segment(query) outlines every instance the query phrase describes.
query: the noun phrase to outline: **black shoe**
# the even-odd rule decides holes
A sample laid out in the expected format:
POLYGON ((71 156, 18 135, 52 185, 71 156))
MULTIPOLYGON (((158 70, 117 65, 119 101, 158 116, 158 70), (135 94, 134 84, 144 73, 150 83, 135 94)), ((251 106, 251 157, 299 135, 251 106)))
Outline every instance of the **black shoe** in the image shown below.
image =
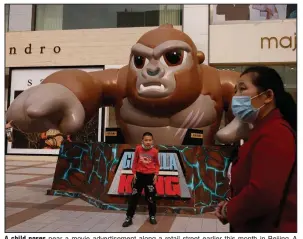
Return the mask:
POLYGON ((133 224, 132 219, 131 217, 127 217, 122 225, 122 227, 128 227, 133 224))
POLYGON ((154 225, 158 223, 157 222, 154 216, 151 216, 150 219, 150 223, 154 225))

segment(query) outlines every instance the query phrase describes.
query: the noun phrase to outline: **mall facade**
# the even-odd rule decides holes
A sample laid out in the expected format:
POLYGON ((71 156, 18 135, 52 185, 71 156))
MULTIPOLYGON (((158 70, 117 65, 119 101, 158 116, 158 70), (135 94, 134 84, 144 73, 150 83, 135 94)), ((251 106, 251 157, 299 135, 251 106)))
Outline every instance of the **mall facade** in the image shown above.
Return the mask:
MULTIPOLYGON (((286 88, 296 99, 297 85, 296 48, 297 43, 296 36, 296 4, 274 5, 258 5, 230 4, 228 5, 6 5, 6 90, 6 106, 25 89, 38 84, 51 73, 64 68, 74 68, 92 71, 120 67, 127 64, 131 47, 142 34, 162 24, 169 23, 188 34, 193 40, 199 50, 204 52, 206 57, 205 63, 222 70, 243 71, 247 66, 261 64, 275 68, 281 74, 286 88)), ((15 146, 8 143, 7 148, 7 154, 57 154, 59 150, 46 146, 45 141, 41 147, 41 136, 38 141, 34 135, 20 135, 15 146)), ((104 141, 106 128, 116 128, 116 123, 114 113, 111 107, 100 109, 99 114, 89 127, 98 129, 91 140, 104 141)), ((76 138, 80 140, 86 137, 92 137, 84 133, 76 138)))

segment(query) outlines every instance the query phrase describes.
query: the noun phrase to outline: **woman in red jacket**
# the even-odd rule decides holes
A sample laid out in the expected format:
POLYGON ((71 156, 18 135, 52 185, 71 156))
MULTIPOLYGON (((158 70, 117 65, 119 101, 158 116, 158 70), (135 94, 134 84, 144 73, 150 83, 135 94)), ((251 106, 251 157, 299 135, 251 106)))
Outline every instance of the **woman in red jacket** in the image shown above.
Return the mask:
POLYGON ((232 101, 232 108, 234 115, 244 121, 253 125, 253 129, 250 133, 248 140, 240 147, 237 160, 233 162, 231 174, 231 186, 232 198, 220 203, 216 210, 217 217, 224 223, 230 223, 232 232, 297 232, 297 177, 296 154, 296 138, 295 134, 297 127, 297 113, 296 104, 290 94, 285 92, 284 85, 280 76, 274 69, 261 66, 258 66, 249 68, 242 73, 236 87, 236 93, 232 101))

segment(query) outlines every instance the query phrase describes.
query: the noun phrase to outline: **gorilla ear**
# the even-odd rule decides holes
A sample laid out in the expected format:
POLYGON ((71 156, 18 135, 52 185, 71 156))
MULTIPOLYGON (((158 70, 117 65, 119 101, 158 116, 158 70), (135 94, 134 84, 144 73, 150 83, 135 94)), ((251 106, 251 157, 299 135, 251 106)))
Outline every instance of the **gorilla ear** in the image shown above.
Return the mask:
POLYGON ((205 56, 203 52, 199 51, 197 53, 198 63, 201 64, 204 62, 205 58, 205 56))

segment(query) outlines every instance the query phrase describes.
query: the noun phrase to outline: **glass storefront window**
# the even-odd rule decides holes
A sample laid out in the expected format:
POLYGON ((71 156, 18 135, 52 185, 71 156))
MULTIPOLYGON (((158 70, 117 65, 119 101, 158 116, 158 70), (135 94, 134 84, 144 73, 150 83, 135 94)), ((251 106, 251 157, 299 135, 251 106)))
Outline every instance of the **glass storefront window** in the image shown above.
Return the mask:
POLYGON ((115 108, 113 107, 108 107, 109 112, 107 113, 109 114, 108 117, 108 127, 110 128, 114 128, 118 127, 117 125, 115 112, 115 108))
POLYGON ((272 20, 297 19, 297 4, 220 4, 216 5, 210 5, 210 20, 211 24, 227 24, 238 23, 248 21, 263 21, 272 20))
POLYGON ((284 80, 285 85, 286 83, 286 88, 291 89, 296 89, 297 87, 297 67, 295 66, 287 66, 285 67, 284 80))
POLYGON ((9 7, 10 5, 9 4, 5 4, 5 31, 7 32, 9 28, 9 14, 10 8, 9 7))
MULTIPOLYGON (((276 65, 272 66, 268 66, 272 68, 273 68, 279 73, 282 78, 286 90, 291 93, 295 100, 296 100, 297 88, 297 69, 296 65, 286 65, 288 66, 282 65, 276 65)), ((228 70, 240 72, 242 72, 249 66, 229 66, 225 65, 227 66, 212 66, 220 70, 228 70)))
POLYGON ((59 30, 82 29, 112 28, 129 27, 134 27, 157 26, 166 23, 176 25, 182 25, 182 13, 183 5, 106 5, 108 4, 82 5, 70 4, 58 5, 38 4, 36 7, 36 30, 59 30))

